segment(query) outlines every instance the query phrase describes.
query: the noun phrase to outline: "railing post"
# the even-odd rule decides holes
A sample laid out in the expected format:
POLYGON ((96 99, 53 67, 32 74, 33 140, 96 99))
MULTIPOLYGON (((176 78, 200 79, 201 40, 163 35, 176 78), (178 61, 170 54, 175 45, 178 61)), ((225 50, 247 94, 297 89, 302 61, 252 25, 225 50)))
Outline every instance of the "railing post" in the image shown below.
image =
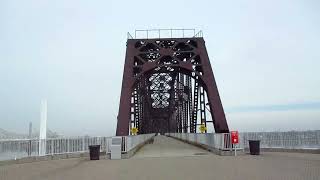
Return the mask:
POLYGON ((320 132, 315 132, 316 134, 316 141, 319 146, 320 144, 320 132))
POLYGON ((52 156, 54 153, 54 142, 53 141, 55 140, 51 139, 50 142, 51 140, 51 149, 50 147, 51 151, 52 156))
POLYGON ((31 138, 28 142, 28 156, 31 156, 31 138))
POLYGON ((85 151, 85 137, 83 137, 82 140, 82 151, 85 151))
POLYGON ((281 145, 284 149, 285 146, 284 145, 284 140, 283 133, 280 133, 281 145))
POLYGON ((69 138, 67 138, 67 152, 69 153, 70 152, 69 147, 69 138))

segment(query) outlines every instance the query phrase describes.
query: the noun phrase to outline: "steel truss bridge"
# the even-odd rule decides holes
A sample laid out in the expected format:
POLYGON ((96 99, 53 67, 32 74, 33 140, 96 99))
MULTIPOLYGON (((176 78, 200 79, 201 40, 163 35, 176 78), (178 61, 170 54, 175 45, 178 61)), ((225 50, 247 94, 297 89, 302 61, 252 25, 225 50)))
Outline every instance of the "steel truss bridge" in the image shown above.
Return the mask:
POLYGON ((224 133, 229 132, 227 123, 217 87, 202 34, 202 32, 189 37, 185 37, 185 30, 181 30, 183 33, 183 37, 176 38, 172 37, 173 30, 170 28, 171 37, 160 37, 161 30, 153 30, 159 32, 159 36, 153 38, 149 36, 150 32, 146 30, 147 37, 143 38, 136 38, 137 30, 134 38, 130 35, 127 44, 121 93, 116 136, 124 136, 130 134, 130 129, 134 127, 138 130, 138 134, 157 133, 196 133, 200 125, 205 126, 213 124, 216 133, 224 133), (210 120, 207 119, 210 114, 211 116, 210 120))

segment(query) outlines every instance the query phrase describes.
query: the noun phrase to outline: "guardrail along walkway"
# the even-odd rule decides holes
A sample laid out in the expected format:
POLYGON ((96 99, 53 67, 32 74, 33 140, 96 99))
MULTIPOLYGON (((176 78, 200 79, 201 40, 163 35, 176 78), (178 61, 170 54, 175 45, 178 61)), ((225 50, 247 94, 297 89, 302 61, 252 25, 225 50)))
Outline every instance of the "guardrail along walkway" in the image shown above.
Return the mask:
POLYGON ((116 179, 145 180, 164 180, 168 179, 179 180, 194 180, 225 179, 266 180, 299 179, 318 180, 320 176, 320 157, 318 154, 296 153, 263 153, 259 156, 252 156, 248 155, 238 156, 219 156, 209 152, 208 155, 194 155, 192 154, 207 152, 203 150, 193 146, 171 138, 163 136, 156 136, 153 144, 148 144, 141 148, 139 152, 132 158, 124 160, 111 160, 102 158, 98 161, 89 161, 88 158, 76 158, 60 160, 45 161, 21 164, 10 164, 0 166, 0 180, 11 180, 15 179, 36 180, 84 180, 93 179, 97 180, 116 179), (158 157, 156 158, 147 158, 149 157, 158 157))
POLYGON ((140 149, 133 157, 134 158, 156 157, 167 157, 184 156, 188 156, 205 155, 211 153, 205 150, 189 144, 183 142, 166 136, 155 136, 154 139, 153 143, 149 144, 147 144, 140 149))

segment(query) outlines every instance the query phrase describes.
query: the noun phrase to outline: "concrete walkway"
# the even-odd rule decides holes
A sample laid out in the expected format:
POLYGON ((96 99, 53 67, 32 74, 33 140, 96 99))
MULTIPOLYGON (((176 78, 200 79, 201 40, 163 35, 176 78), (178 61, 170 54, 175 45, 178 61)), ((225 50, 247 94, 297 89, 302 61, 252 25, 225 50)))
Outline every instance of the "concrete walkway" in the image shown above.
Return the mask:
POLYGON ((98 161, 90 161, 86 159, 80 158, 47 161, 21 164, 17 164, 0 166, 0 180, 104 180, 108 179, 113 180, 124 180, 128 179, 133 180, 207 180, 211 179, 224 180, 319 180, 320 174, 320 154, 286 153, 263 153, 259 156, 244 155, 235 157, 229 156, 218 156, 204 151, 203 150, 170 138, 160 136, 155 139, 154 143, 145 146, 132 159, 116 160, 112 160, 102 159, 98 161), (207 155, 196 155, 203 152, 207 155))
POLYGON ((211 153, 205 150, 189 144, 183 142, 166 136, 156 136, 153 143, 152 144, 148 144, 141 148, 133 157, 134 158, 158 157, 175 157, 188 156, 207 155, 211 154, 211 153))

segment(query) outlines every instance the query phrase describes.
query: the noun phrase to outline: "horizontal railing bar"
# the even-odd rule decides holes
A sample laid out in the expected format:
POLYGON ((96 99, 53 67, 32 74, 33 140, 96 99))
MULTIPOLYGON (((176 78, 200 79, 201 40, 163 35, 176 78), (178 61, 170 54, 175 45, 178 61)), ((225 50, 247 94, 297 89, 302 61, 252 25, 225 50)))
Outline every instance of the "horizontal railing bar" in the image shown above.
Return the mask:
POLYGON ((166 30, 166 31, 173 30, 173 31, 177 30, 182 31, 180 30, 192 31, 196 29, 150 29, 142 30, 144 29, 139 29, 134 31, 157 31, 161 30, 159 31, 166 30))

